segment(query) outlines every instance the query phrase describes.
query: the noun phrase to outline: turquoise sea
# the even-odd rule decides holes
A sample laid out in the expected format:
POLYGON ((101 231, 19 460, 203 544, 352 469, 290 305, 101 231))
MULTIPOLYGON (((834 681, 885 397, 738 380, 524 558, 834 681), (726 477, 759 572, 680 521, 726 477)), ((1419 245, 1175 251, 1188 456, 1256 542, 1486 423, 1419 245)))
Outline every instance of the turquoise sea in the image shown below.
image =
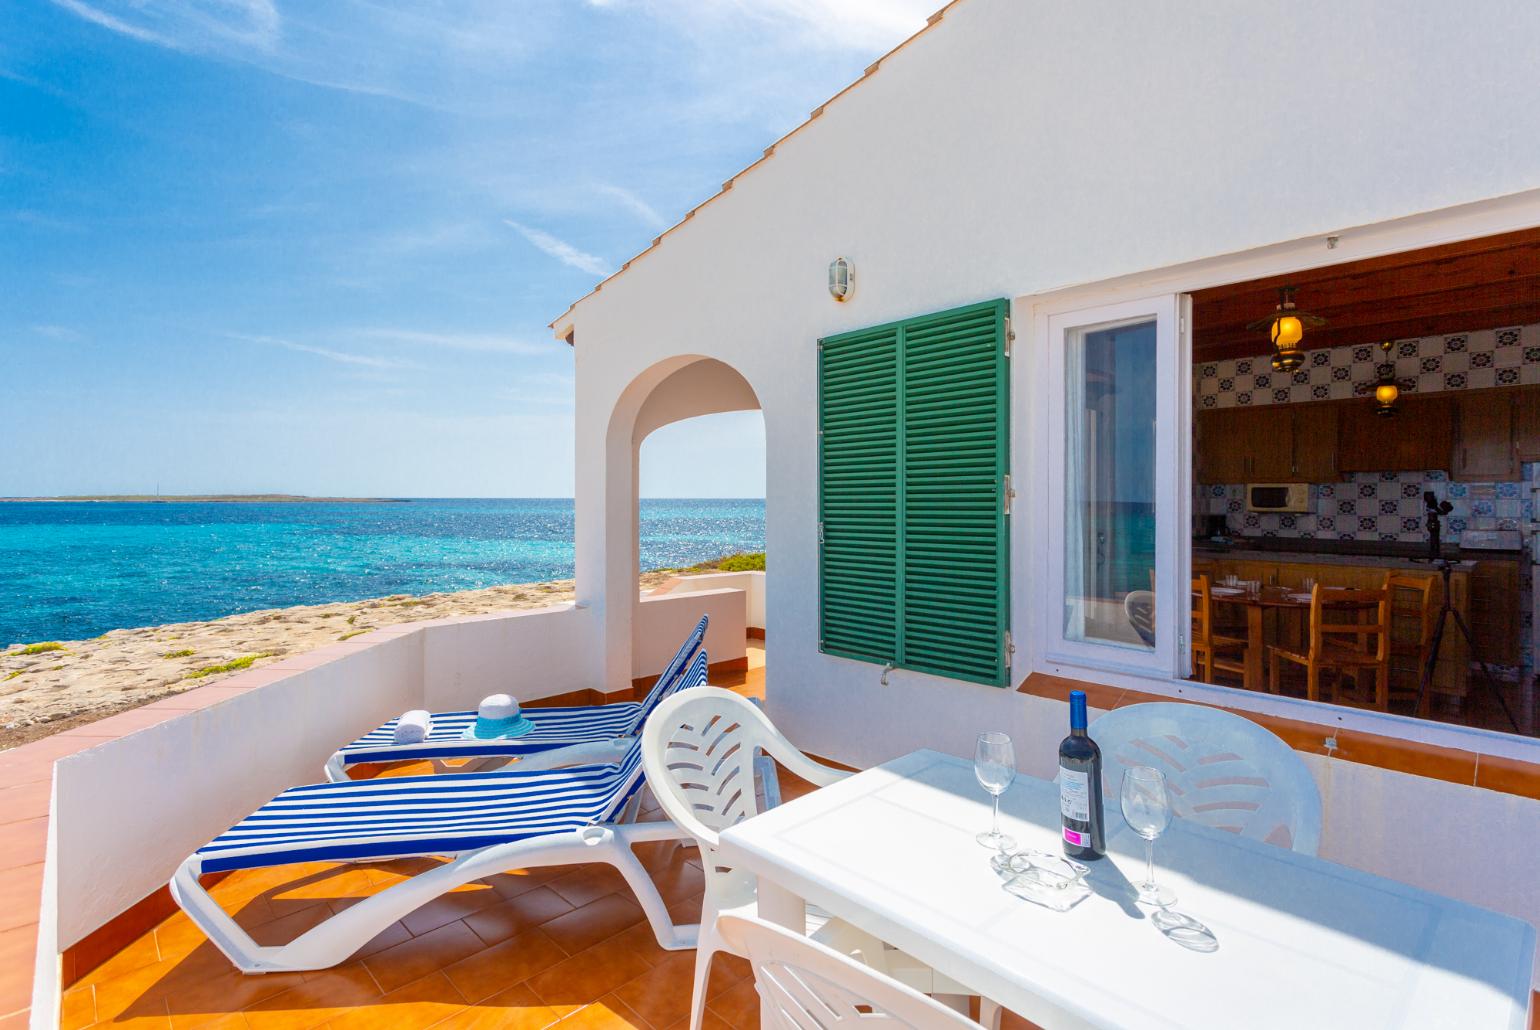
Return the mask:
MULTIPOLYGON (((0 503, 0 644, 88 638, 112 629, 208 619, 260 609, 570 578, 573 574, 573 502, 569 499, 415 499, 388 503, 284 503, 84 502, 0 503)), ((641 566, 647 568, 683 566, 734 552, 764 550, 763 500, 646 500, 641 501, 641 566)))

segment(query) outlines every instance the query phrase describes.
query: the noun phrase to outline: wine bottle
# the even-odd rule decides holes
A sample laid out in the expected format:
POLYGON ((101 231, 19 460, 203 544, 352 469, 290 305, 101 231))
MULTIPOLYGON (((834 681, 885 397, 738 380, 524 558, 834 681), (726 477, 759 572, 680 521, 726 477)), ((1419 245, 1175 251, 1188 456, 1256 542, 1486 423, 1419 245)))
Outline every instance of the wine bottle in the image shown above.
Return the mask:
POLYGON ((1099 859, 1105 852, 1105 842, 1101 753, 1097 745, 1088 735, 1086 697, 1083 691, 1075 690, 1070 693, 1070 733, 1061 743, 1059 750, 1059 777, 1063 848, 1068 857, 1082 861, 1099 859))

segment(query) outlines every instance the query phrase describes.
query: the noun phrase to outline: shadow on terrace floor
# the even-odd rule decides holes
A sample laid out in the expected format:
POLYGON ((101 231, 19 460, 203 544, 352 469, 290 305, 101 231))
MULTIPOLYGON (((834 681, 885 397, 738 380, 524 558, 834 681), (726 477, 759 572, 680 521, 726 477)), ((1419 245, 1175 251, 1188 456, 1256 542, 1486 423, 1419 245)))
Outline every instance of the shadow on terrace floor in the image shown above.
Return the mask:
MULTIPOLYGON (((320 972, 241 976, 180 911, 118 953, 65 993, 62 1027, 208 1028, 215 1030, 398 1028, 621 1028, 659 1030, 687 1026, 694 953, 661 950, 623 878, 606 865, 507 872, 463 887, 424 906, 386 930, 344 965, 320 972)), ((425 868, 430 859, 366 865, 312 864, 236 872, 211 889, 215 897, 262 945, 288 941, 354 901, 425 868)), ((659 843, 637 848, 678 923, 698 921, 704 882, 697 851, 659 843)), ((709 987, 707 1028, 745 1030, 758 1027, 757 1000, 747 964, 729 955, 717 958, 709 987)), ((762 697, 764 651, 754 646, 747 671, 713 677, 713 683, 762 697)), ((806 792, 809 785, 783 773, 783 791, 789 799, 806 792)), ((646 817, 661 816, 651 804, 646 817)))

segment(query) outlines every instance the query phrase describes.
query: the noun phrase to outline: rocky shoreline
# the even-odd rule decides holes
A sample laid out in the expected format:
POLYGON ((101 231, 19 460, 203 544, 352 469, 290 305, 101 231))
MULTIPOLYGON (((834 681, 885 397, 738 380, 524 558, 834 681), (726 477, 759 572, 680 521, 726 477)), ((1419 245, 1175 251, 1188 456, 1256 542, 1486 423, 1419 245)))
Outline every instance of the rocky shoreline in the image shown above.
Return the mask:
MULTIPOLYGON (((256 611, 213 620, 114 630, 91 640, 46 642, 13 646, 0 653, 0 751, 264 665, 281 657, 361 635, 385 626, 454 616, 534 609, 573 599, 574 583, 565 580, 416 596, 400 595, 365 600, 256 611)), ((640 588, 650 590, 675 574, 672 569, 642 574, 640 588)))

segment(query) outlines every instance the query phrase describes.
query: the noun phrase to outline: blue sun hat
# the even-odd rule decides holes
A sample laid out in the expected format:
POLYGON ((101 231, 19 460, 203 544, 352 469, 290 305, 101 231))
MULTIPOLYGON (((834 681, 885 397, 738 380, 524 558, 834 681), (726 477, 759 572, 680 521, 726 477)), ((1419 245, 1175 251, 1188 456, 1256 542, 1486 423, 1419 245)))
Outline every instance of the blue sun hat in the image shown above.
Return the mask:
POLYGON ((496 694, 483 699, 478 708, 476 721, 463 732, 466 738, 485 739, 513 738, 523 736, 534 729, 534 724, 521 713, 519 705, 509 694, 496 694))

